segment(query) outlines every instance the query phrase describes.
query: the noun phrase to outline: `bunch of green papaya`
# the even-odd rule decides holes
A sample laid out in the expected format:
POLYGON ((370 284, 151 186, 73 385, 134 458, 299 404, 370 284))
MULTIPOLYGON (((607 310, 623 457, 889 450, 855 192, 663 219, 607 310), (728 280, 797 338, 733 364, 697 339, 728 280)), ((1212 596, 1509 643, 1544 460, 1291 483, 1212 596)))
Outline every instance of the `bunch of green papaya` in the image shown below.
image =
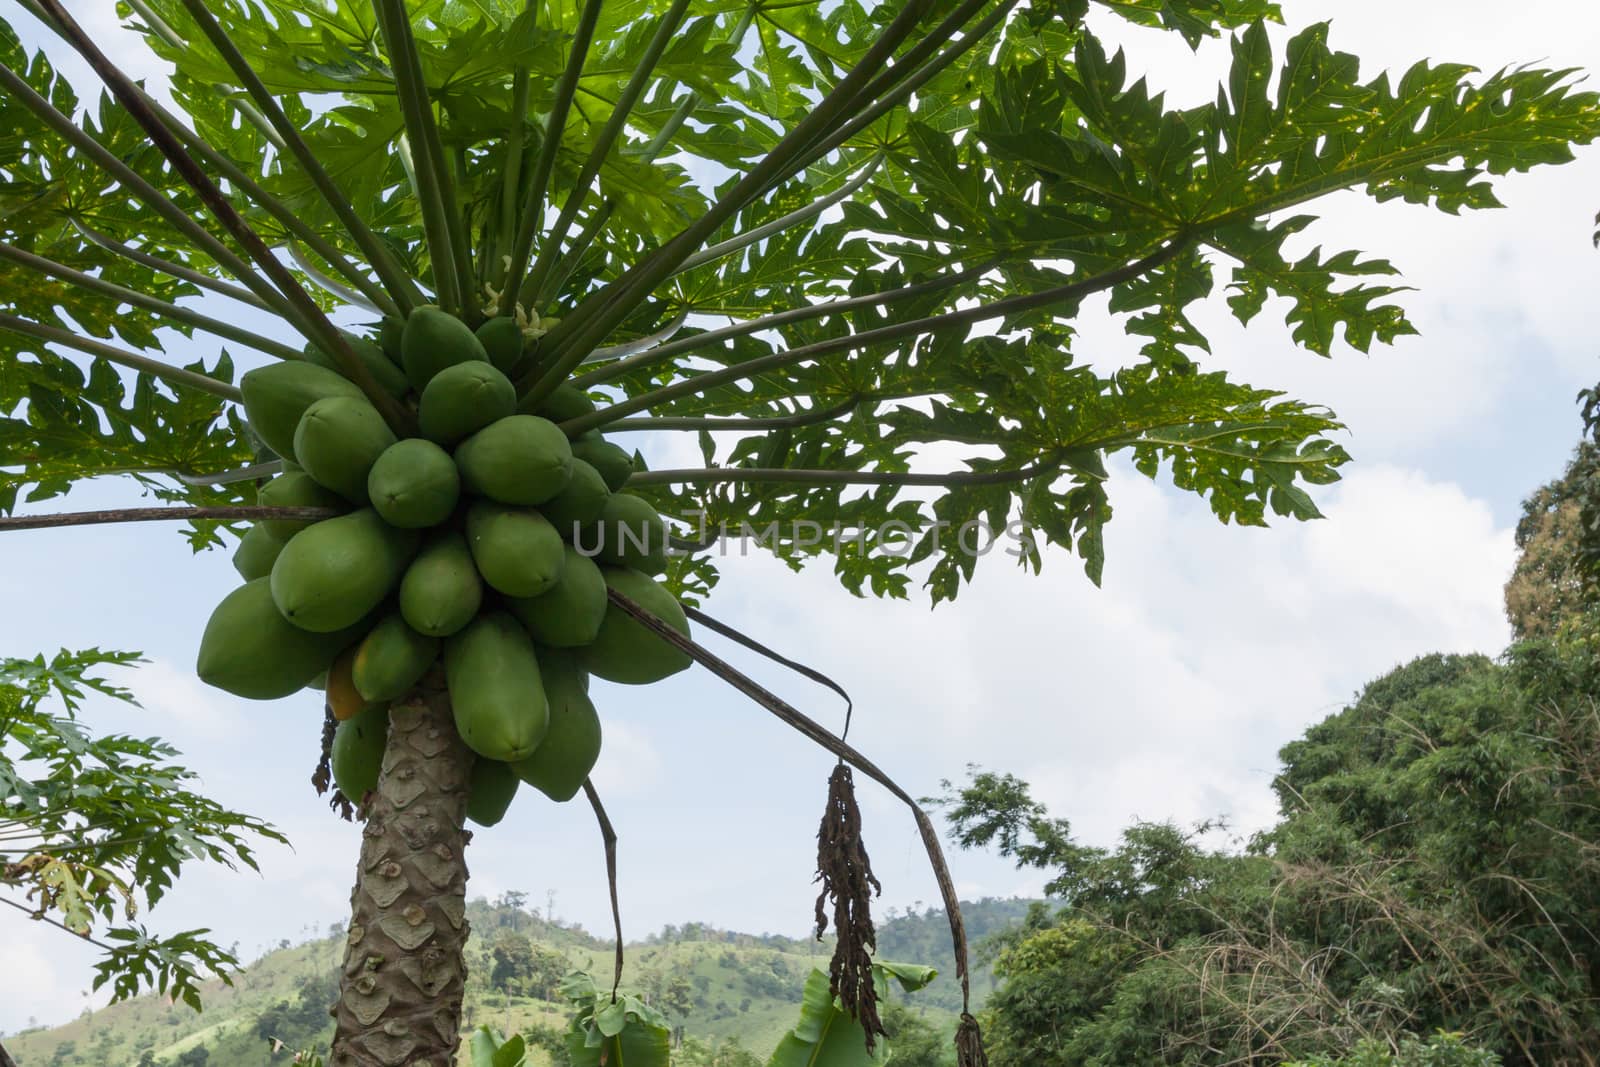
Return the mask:
POLYGON ((476 331, 435 307, 422 307, 374 340, 351 337, 351 345, 372 377, 414 415, 419 435, 399 439, 369 400, 322 351, 248 372, 241 381, 246 416, 255 435, 283 461, 283 472, 258 489, 260 504, 328 507, 339 514, 319 520, 267 519, 245 532, 233 560, 245 582, 216 607, 202 637, 197 667, 202 680, 241 697, 272 700, 315 686, 338 721, 332 755, 335 782, 354 801, 376 786, 384 750, 388 711, 441 663, 457 730, 477 758, 472 774, 468 817, 485 826, 500 821, 523 781, 561 802, 577 794, 601 751, 601 722, 588 695, 589 677, 645 685, 687 668, 690 659, 609 603, 607 589, 615 588, 687 636, 689 626, 678 600, 655 579, 667 566, 667 526, 651 504, 623 489, 635 466, 631 455, 592 430, 571 441, 557 424, 595 409, 589 395, 567 383, 534 406, 520 400, 511 380, 525 361, 522 333, 511 319, 491 319, 476 331))

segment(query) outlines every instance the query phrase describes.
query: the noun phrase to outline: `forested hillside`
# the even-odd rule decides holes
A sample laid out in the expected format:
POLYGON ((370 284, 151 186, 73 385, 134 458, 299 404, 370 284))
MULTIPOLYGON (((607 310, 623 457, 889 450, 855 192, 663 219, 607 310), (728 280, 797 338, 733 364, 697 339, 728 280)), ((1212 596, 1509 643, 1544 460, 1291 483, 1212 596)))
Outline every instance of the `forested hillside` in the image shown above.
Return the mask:
POLYGON ((950 822, 964 846, 996 848, 1021 864, 1051 871, 1052 906, 1036 906, 1023 927, 1005 936, 986 1019, 993 1063, 1037 1067, 1120 1067, 1127 1064, 1461 1067, 1591 1067, 1600 1061, 1600 695, 1592 589, 1580 563, 1585 528, 1574 496, 1590 478, 1594 452, 1585 447, 1563 477, 1530 497, 1516 537, 1522 556, 1505 592, 1516 643, 1500 656, 1427 654, 1374 680, 1347 706, 1284 747, 1276 781, 1280 820, 1240 850, 1214 848, 1211 828, 1145 822, 1129 827, 1116 848, 1086 848, 1012 776, 978 771, 947 799, 950 822))
MULTIPOLYGON (((335 996, 343 933, 337 929, 327 938, 277 949, 246 967, 229 989, 216 982, 206 986, 204 1014, 152 995, 87 1014, 63 1027, 24 1033, 5 1041, 20 1067, 275 1067, 291 1063, 296 1049, 326 1048, 333 1028, 327 1008, 335 996)), ((647 995, 679 1030, 679 1064, 709 1067, 758 1067, 797 1017, 804 980, 814 967, 826 968, 832 942, 731 932, 699 922, 667 927, 629 949, 629 985, 647 995)), ((538 1047, 530 1067, 566 1062, 552 1056, 568 1023, 568 1009, 556 986, 573 969, 609 974, 612 946, 579 928, 548 922, 524 909, 524 895, 510 894, 491 904, 480 900, 468 906, 472 931, 466 1022, 527 1034, 538 1047)), ((880 958, 939 966, 942 978, 885 1013, 885 1018, 900 1039, 897 1063, 934 1067, 943 1061, 960 1001, 948 960, 948 929, 941 911, 929 909, 888 920, 880 931, 880 958)), ((1030 902, 984 899, 963 908, 975 940, 1021 921, 1030 902)), ((993 989, 993 977, 985 966, 975 976, 974 990, 993 989)))

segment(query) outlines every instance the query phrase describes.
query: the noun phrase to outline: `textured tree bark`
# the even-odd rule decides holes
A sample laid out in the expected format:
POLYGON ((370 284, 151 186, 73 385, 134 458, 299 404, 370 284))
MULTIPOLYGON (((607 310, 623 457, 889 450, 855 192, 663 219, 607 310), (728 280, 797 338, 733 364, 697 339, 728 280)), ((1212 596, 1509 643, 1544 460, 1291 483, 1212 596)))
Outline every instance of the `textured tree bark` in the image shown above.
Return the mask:
POLYGON ((465 918, 466 867, 464 849, 469 836, 464 829, 469 775, 473 757, 455 731, 441 672, 435 669, 414 694, 391 708, 389 733, 377 790, 369 795, 339 997, 333 1011, 337 1027, 331 1052, 332 1067, 448 1067, 455 1062, 466 971, 463 955, 469 929, 465 918))

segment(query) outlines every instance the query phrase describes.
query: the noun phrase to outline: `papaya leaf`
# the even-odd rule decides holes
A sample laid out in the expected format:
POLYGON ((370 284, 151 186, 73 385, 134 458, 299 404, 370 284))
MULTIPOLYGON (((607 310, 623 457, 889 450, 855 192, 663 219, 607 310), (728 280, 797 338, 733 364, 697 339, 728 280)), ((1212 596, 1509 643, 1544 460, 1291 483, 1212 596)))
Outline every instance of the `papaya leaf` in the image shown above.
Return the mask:
MULTIPOLYGON (((1410 332, 1393 266, 1378 253, 1284 250, 1318 228, 1304 204, 1338 190, 1458 210, 1495 206, 1495 177, 1565 160, 1600 134, 1600 100, 1565 71, 1518 68, 1484 74, 1457 63, 1421 62, 1398 78, 1363 76, 1358 58, 1333 48, 1329 24, 1310 24, 1276 48, 1265 28, 1282 14, 1269 0, 1059 0, 995 22, 975 48, 959 34, 918 54, 918 90, 743 197, 702 244, 744 235, 871 174, 836 207, 603 307, 610 343, 645 336, 686 312, 685 343, 727 316, 752 321, 734 335, 608 374, 607 395, 669 418, 782 418, 837 406, 843 414, 794 428, 780 450, 765 432, 706 434, 705 469, 780 470, 782 479, 639 481, 637 489, 684 521, 736 538, 748 527, 793 567, 823 556, 854 592, 904 597, 919 580, 936 602, 957 596, 982 557, 938 537, 942 524, 999 531, 1014 562, 1038 570, 1052 545, 1077 553, 1092 578, 1102 575, 1112 504, 1100 465, 1120 451, 1142 472, 1204 495, 1223 522, 1316 517, 1315 493, 1346 459, 1332 412, 1200 371, 1212 354, 1195 309, 1221 295, 1240 319, 1253 320, 1270 295, 1288 299, 1288 339, 1326 356, 1339 340, 1362 351, 1410 332), (1214 100, 1178 109, 1137 75, 1136 54, 1108 49, 1095 31, 1111 18, 1172 32, 1191 42, 1228 35, 1230 51, 1214 100), (1142 341, 1141 364, 1110 375, 1074 363, 1072 320, 1091 291, 1109 291, 1111 308, 1142 341), (898 487, 881 476, 953 474, 950 485, 898 487), (845 350, 850 335, 892 328, 894 336, 845 350), (1067 286, 1058 301, 1015 304, 1020 296, 1067 286), (1004 301, 1009 310, 979 324, 967 317, 1004 301)), ((540 315, 559 320, 552 346, 586 306, 710 211, 875 44, 886 14, 861 0, 826 5, 724 6, 691 14, 654 69, 584 204, 585 244, 564 251, 540 315)), ((402 127, 393 75, 366 0, 260 0, 214 13, 359 214, 425 283, 429 270, 418 208, 395 138, 402 127)), ((528 15, 523 0, 411 3, 418 57, 447 153, 458 157, 458 206, 479 239, 482 281, 493 290, 507 166, 531 174, 580 12, 571 4, 528 15), (513 68, 525 72, 526 112, 513 114, 513 68), (514 129, 523 155, 503 152, 514 129)), ((0 507, 60 492, 77 478, 134 466, 118 427, 174 435, 161 470, 235 466, 249 448, 232 414, 131 406, 106 377, 71 380, 72 359, 23 347, 0 368, 6 454, 37 457, 5 472, 0 507)), ((55 259, 182 299, 189 290, 83 243, 74 222, 212 273, 205 256, 100 188, 98 173, 25 109, 0 99, 17 133, 0 143, 9 166, 0 209, 55 259)), ((277 152, 245 110, 233 71, 199 39, 183 0, 150 0, 149 47, 174 65, 173 94, 197 133, 280 203, 240 197, 247 219, 271 239, 284 235, 283 207, 352 261, 360 253, 289 153, 277 152)), ((553 163, 547 202, 565 202, 669 0, 606 2, 553 163)), ((180 344, 145 313, 128 314, 69 291, 8 285, 40 317, 71 305, 85 330, 139 346, 180 344)), ((90 106, 94 134, 187 208, 195 202, 116 107, 90 106)), ((8 62, 66 111, 79 107, 70 87, 7 35, 8 62)), ((717 578, 705 556, 673 565, 674 588, 701 596, 717 578)), ((195 503, 216 492, 144 474, 150 490, 195 503)))
POLYGON ((526 1062, 526 1044, 524 1038, 520 1035, 514 1035, 495 1051, 488 1067, 522 1067, 526 1062))
MULTIPOLYGON (((861 1025, 851 1018, 830 993, 828 973, 814 968, 805 981, 799 1021, 782 1039, 768 1063, 768 1067, 857 1067, 889 1061, 893 1058, 888 1041, 880 1038, 873 1052, 867 1050, 865 1033, 861 1025)), ((873 962, 873 979, 880 997, 887 997, 891 980, 905 992, 913 992, 924 987, 936 977, 937 969, 923 965, 873 962)))
POLYGON ((573 1004, 574 1014, 566 1035, 567 1054, 573 1067, 605 1067, 609 1065, 637 1065, 641 1067, 669 1067, 671 1056, 671 1032, 664 1016, 632 993, 622 992, 613 1000, 609 989, 602 990, 586 972, 576 972, 563 979, 559 986, 560 994, 573 1004))
POLYGON ((0 658, 0 796, 4 796, 7 839, 0 853, 0 885, 20 890, 36 911, 97 944, 104 954, 96 967, 95 988, 111 982, 114 1001, 153 987, 199 1007, 199 982, 237 966, 237 960, 197 930, 159 937, 132 921, 139 912, 157 905, 184 864, 197 860, 255 868, 253 839, 283 842, 283 835, 257 819, 231 811, 190 790, 196 775, 173 761, 177 751, 161 741, 118 734, 94 736, 77 720, 77 711, 91 692, 132 703, 130 691, 103 678, 100 671, 140 663, 138 654, 92 649, 26 659, 0 658))

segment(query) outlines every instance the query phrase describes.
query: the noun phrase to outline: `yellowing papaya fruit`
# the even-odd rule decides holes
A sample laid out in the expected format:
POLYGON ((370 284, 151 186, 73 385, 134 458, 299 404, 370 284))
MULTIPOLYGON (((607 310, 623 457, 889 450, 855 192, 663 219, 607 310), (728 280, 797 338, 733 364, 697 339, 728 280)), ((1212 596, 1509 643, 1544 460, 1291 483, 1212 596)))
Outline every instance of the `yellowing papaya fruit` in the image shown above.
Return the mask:
POLYGON ((489 361, 482 343, 465 323, 435 306, 427 305, 414 309, 406 320, 401 337, 402 362, 407 376, 416 390, 424 390, 436 373, 448 367, 466 361, 489 361))
POLYGON ((486 320, 475 331, 493 366, 508 376, 517 372, 523 360, 525 341, 522 330, 513 317, 498 316, 486 320))
MULTIPOLYGON (((581 651, 582 665, 597 677, 625 684, 650 684, 685 669, 693 663, 688 655, 668 644, 614 604, 608 602, 606 616, 593 642, 581 651)), ((681 606, 673 595, 646 574, 624 568, 606 567, 603 572, 608 588, 617 590, 654 616, 686 636, 690 635, 689 625, 681 606)))
POLYGON ((557 583, 543 594, 532 598, 506 597, 506 608, 514 614, 539 644, 559 648, 570 648, 585 645, 594 640, 605 617, 607 601, 605 580, 599 566, 591 559, 567 544, 563 547, 565 559, 557 583))
POLYGON ((452 446, 492 423, 515 412, 517 400, 515 388, 505 374, 487 362, 467 361, 444 369, 435 374, 421 394, 418 411, 419 425, 424 436, 442 445, 452 446))
POLYGON ((351 682, 365 701, 388 703, 398 700, 414 687, 438 658, 440 643, 437 638, 420 633, 411 627, 398 612, 386 616, 374 626, 356 647, 351 668, 351 682))
POLYGON ((387 739, 388 725, 388 708, 381 704, 372 704, 351 718, 340 723, 335 732, 331 748, 331 768, 335 784, 343 795, 358 806, 367 794, 377 788, 387 739))
POLYGON ((581 459, 573 458, 571 479, 561 492, 539 506, 540 510, 567 541, 576 540, 581 529, 599 519, 611 494, 599 472, 591 465, 581 459))
POLYGON ((331 397, 317 401, 305 411, 295 431, 294 444, 296 461, 313 480, 357 504, 368 503, 368 475, 383 452, 396 443, 396 438, 378 411, 365 398, 331 397))
MULTIPOLYGON (((286 472, 271 480, 258 491, 257 500, 260 505, 283 507, 325 507, 346 510, 351 506, 343 497, 319 484, 303 471, 295 470, 286 472)), ((295 534, 321 520, 274 518, 262 520, 260 524, 271 536, 286 544, 295 534)))
POLYGON ((571 443, 571 451, 574 458, 583 460, 595 468, 600 474, 608 488, 613 492, 619 491, 635 471, 633 457, 625 450, 611 442, 604 440, 598 432, 591 431, 571 443))
POLYGON ((514 798, 520 784, 520 779, 510 765, 504 762, 480 757, 474 763, 470 773, 466 818, 480 826, 492 827, 502 820, 514 798))
POLYGON ((300 628, 316 632, 336 631, 351 625, 375 610, 397 583, 416 550, 419 534, 391 526, 369 508, 314 524, 291 540, 275 562, 270 578, 272 597, 284 617, 300 628))
POLYGON ((343 721, 352 718, 363 710, 369 703, 355 687, 352 677, 352 667, 356 654, 356 647, 351 647, 340 653, 329 668, 325 683, 325 704, 337 721, 343 721))
POLYGON ((374 509, 391 525, 406 528, 428 528, 444 522, 455 510, 460 494, 460 478, 455 462, 446 451, 430 441, 419 438, 406 438, 390 446, 374 462, 367 479, 367 494, 374 509))
POLYGON ((359 388, 335 372, 306 361, 286 361, 251 370, 241 377, 240 386, 247 418, 253 431, 278 456, 292 459, 295 431, 306 409, 320 399, 335 396, 364 398, 359 388))
POLYGON ((530 415, 511 415, 492 423, 466 439, 456 448, 455 457, 464 484, 470 491, 505 504, 520 505, 537 505, 553 497, 565 488, 571 476, 572 450, 564 434, 550 421, 530 415))
POLYGON ((244 580, 248 581, 268 575, 277 556, 283 548, 283 542, 273 536, 265 526, 258 524, 251 526, 242 537, 231 560, 235 568, 244 580))
POLYGON ((399 599, 400 612, 406 623, 420 634, 431 637, 446 637, 459 631, 477 614, 483 598, 482 582, 464 537, 459 531, 441 531, 410 564, 401 581, 399 599))
POLYGON ((558 532, 539 512, 530 508, 507 507, 486 501, 476 501, 468 508, 466 523, 467 542, 478 571, 488 585, 507 596, 520 597, 538 596, 554 587, 560 578, 565 560, 564 547, 558 532))
MULTIPOLYGON (((410 390, 410 384, 403 371, 391 361, 380 343, 344 332, 344 339, 353 352, 383 390, 398 399, 405 396, 410 390)), ((307 360, 346 377, 343 369, 332 356, 312 341, 305 346, 304 351, 307 360)))
POLYGON ((270 590, 270 578, 263 577, 248 582, 229 593, 215 608, 206 625, 197 654, 197 675, 208 684, 247 699, 277 699, 296 692, 329 667, 336 655, 357 635, 353 632, 313 633, 289 623, 276 606, 270 590))
POLYGON ((533 754, 548 729, 549 713, 533 643, 516 619, 503 611, 481 614, 445 644, 446 681, 458 734, 473 751, 485 758, 509 762, 524 759, 533 754))
POLYGON ((653 575, 665 572, 668 559, 668 532, 666 524, 654 507, 641 498, 625 492, 614 493, 607 499, 599 519, 576 542, 584 553, 594 555, 600 562, 629 568, 653 575))
POLYGON ((511 765, 517 776, 555 801, 566 802, 576 795, 591 772, 601 751, 602 731, 600 719, 587 692, 586 676, 571 655, 552 651, 541 653, 541 669, 550 718, 549 728, 532 756, 511 765))

